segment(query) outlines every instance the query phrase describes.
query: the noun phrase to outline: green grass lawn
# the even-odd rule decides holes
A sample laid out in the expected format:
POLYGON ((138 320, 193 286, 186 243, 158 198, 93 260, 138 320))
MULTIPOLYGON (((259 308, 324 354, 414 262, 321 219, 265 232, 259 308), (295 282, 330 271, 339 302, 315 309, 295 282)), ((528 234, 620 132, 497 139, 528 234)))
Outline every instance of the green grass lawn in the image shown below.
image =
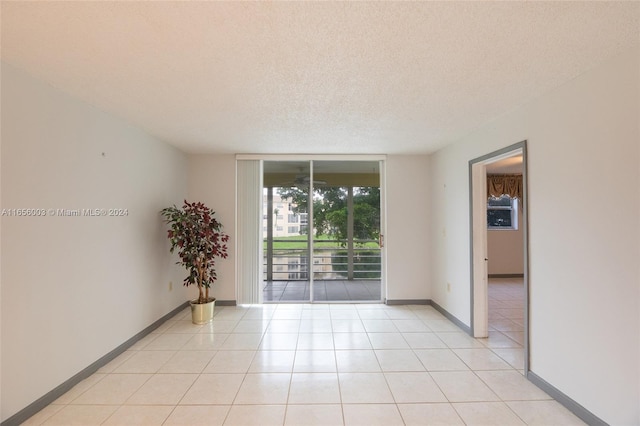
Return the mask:
MULTIPOLYGON (((302 249, 306 248, 308 236, 304 235, 299 236, 283 237, 276 237, 273 244, 274 250, 287 250, 302 249)), ((346 248, 346 242, 344 246, 339 242, 333 239, 329 236, 323 235, 314 239, 314 248, 342 249, 346 248)), ((377 249, 379 247, 377 242, 368 242, 364 244, 356 244, 356 247, 360 248, 360 247, 377 249)), ((266 251, 266 239, 264 242, 264 248, 266 251)))

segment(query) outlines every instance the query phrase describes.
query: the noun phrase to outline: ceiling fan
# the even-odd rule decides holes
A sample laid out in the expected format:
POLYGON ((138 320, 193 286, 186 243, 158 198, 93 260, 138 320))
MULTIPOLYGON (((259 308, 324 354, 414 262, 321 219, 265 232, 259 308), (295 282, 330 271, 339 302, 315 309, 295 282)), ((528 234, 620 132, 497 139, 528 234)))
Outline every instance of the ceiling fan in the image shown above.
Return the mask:
MULTIPOLYGON (((311 181, 310 175, 305 174, 298 174, 291 180, 287 180, 278 184, 277 186, 284 187, 289 187, 308 188, 311 181)), ((314 179, 313 182, 314 187, 322 186, 327 184, 327 181, 314 179)))
MULTIPOLYGON (((294 185, 300 187, 308 187, 311 180, 310 176, 306 175, 299 175, 297 176, 296 176, 293 182, 294 185)), ((318 180, 314 179, 313 182, 314 187, 317 186, 327 185, 327 182, 323 180, 318 180)))
MULTIPOLYGON (((307 169, 307 171, 302 167, 297 167, 298 171, 295 175, 292 173, 296 173, 292 169, 274 172, 279 174, 284 172, 288 175, 286 179, 284 179, 275 185, 273 186, 288 187, 308 188, 311 182, 311 178, 307 169)), ((320 186, 327 185, 326 181, 317 179, 313 179, 313 186, 316 187, 320 186)))

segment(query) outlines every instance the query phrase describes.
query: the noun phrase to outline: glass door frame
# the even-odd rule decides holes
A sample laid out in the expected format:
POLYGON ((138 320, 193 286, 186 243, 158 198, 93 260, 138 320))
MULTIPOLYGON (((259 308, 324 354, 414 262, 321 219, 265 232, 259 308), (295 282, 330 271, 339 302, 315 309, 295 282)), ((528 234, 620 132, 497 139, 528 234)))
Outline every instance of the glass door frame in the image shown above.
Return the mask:
MULTIPOLYGON (((308 246, 311 256, 309 260, 309 283, 310 295, 308 303, 358 303, 358 301, 346 301, 316 302, 314 298, 313 255, 314 251, 313 232, 313 197, 314 161, 363 161, 379 163, 380 185, 380 225, 381 273, 380 282, 381 290, 380 303, 385 303, 387 291, 386 278, 386 249, 384 242, 386 235, 386 175, 385 171, 386 161, 386 155, 333 155, 287 154, 283 155, 277 154, 237 154, 235 160, 258 160, 262 163, 260 169, 262 170, 264 161, 298 162, 309 161, 310 173, 308 208, 308 219, 309 233, 308 246)), ((263 278, 264 272, 264 267, 261 260, 258 276, 263 278)), ((260 218, 264 215, 261 198, 260 203, 260 218)), ((260 290, 260 303, 263 303, 262 296, 262 290, 260 290)), ((258 236, 262 242, 262 233, 258 236)), ((259 280, 261 286, 263 281, 259 280)), ((301 301, 302 304, 308 301, 301 301)))

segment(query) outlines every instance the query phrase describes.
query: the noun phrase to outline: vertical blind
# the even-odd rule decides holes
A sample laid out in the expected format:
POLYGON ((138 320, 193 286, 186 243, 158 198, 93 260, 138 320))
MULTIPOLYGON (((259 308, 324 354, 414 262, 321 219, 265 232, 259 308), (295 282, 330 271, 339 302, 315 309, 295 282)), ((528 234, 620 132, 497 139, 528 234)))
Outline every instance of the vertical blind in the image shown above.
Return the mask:
POLYGON ((262 160, 237 160, 237 257, 237 304, 254 304, 262 302, 261 282, 262 278, 262 188, 262 160))

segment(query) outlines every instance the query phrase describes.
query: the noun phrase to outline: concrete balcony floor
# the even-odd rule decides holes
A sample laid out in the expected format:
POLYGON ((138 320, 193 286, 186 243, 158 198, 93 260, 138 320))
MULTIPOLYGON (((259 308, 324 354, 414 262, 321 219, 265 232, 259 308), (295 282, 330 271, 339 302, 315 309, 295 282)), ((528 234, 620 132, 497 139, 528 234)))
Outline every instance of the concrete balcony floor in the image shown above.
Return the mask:
MULTIPOLYGON (((314 297, 314 301, 323 302, 376 302, 381 301, 381 280, 316 280, 313 285, 314 297)), ((263 288, 263 300, 265 303, 290 302, 308 302, 310 299, 310 281, 265 281, 263 288)))

